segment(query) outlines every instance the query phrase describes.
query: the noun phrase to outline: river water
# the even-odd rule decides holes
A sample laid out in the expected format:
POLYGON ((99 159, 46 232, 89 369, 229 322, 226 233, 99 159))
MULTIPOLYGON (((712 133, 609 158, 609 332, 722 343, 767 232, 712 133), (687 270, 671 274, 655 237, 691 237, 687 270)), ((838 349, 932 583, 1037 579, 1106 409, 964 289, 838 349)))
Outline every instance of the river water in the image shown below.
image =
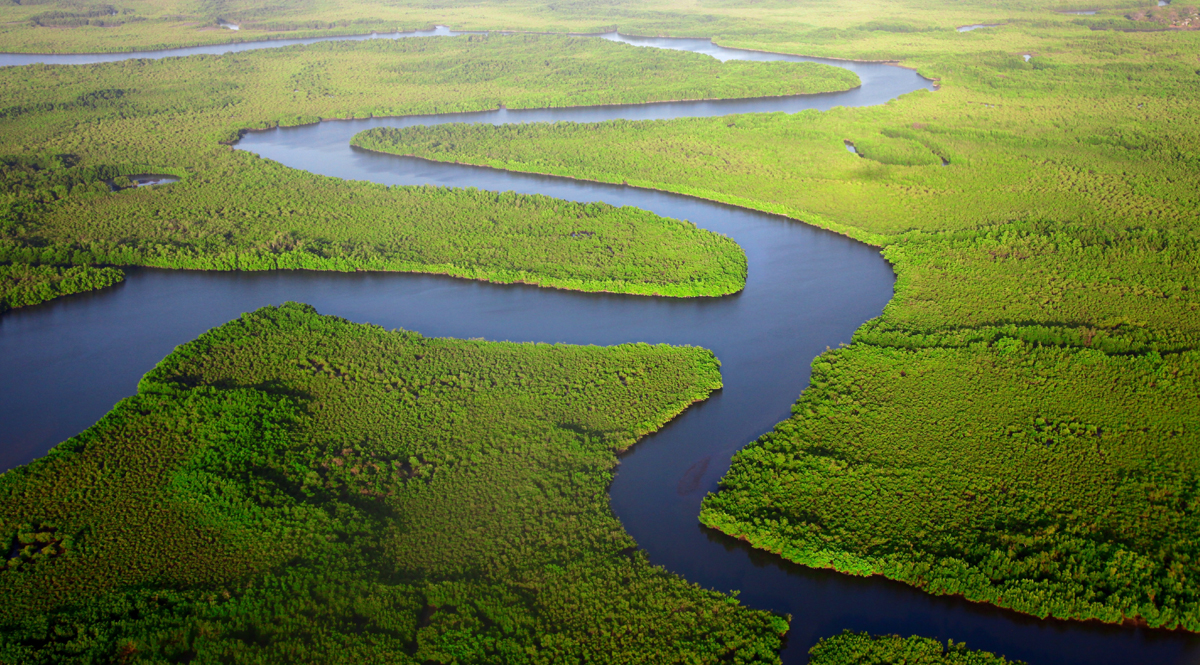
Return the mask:
MULTIPOLYGON (((893 273, 874 248, 791 220, 669 193, 383 155, 351 148, 348 138, 368 127, 460 122, 492 123, 674 118, 880 104, 903 93, 933 85, 909 70, 884 64, 831 61, 720 48, 704 40, 633 38, 612 33, 601 37, 647 46, 691 50, 725 59, 822 61, 855 70, 864 84, 848 92, 797 97, 540 110, 496 110, 465 114, 330 122, 249 134, 236 146, 301 170, 389 184, 432 184, 540 194, 566 199, 635 206, 731 236, 746 250, 750 272, 744 292, 718 299, 670 299, 567 292, 519 285, 505 286, 428 275, 305 272, 233 273, 133 269, 123 285, 10 312, 0 319, 0 469, 28 462, 93 423, 121 398, 135 393, 137 379, 178 345, 255 307, 292 300, 310 303, 322 313, 439 336, 607 345, 635 341, 701 345, 716 351, 726 387, 626 453, 611 489, 612 508, 652 561, 702 585, 724 591, 739 590, 745 604, 794 615, 784 661, 802 663, 815 640, 848 629, 923 635, 960 641, 1032 663, 1200 663, 1200 639, 1185 634, 1073 622, 1044 621, 958 599, 930 596, 898 583, 799 567, 699 526, 699 502, 726 471, 732 454, 783 418, 808 380, 808 362, 827 347, 848 342, 855 328, 880 312, 892 294, 893 273)), ((242 44, 154 53, 154 57, 244 50, 254 45, 242 44)), ((116 56, 53 56, 71 64, 117 59, 116 56)), ((390 36, 451 35, 442 29, 390 36)), ((317 40, 291 40, 258 44, 274 47, 317 40)))

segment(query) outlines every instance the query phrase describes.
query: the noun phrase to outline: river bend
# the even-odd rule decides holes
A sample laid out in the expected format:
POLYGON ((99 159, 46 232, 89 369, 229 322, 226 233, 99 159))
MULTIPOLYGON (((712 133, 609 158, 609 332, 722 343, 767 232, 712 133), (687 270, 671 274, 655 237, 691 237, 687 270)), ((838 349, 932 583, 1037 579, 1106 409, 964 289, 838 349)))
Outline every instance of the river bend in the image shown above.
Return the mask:
MULTIPOLYGON (((739 590, 744 604, 794 615, 783 661, 801 664, 815 640, 847 629, 953 639, 1033 664, 1200 663, 1200 638, 1184 634, 1074 622, 1043 621, 955 598, 935 597, 881 578, 858 578, 794 565, 699 526, 697 518, 704 493, 715 490, 734 452, 784 418, 809 379, 808 362, 827 347, 850 341, 854 329, 880 312, 892 294, 893 272, 873 247, 781 217, 663 192, 383 155, 351 148, 349 138, 365 128, 459 122, 492 123, 658 119, 870 105, 934 84, 909 70, 881 63, 854 63, 721 48, 706 40, 636 38, 611 33, 600 37, 646 46, 696 51, 722 59, 817 61, 852 69, 863 86, 842 93, 761 99, 484 112, 320 123, 248 134, 236 147, 314 173, 395 185, 429 184, 537 194, 577 201, 631 205, 728 235, 745 249, 750 269, 745 291, 725 298, 677 299, 578 293, 518 285, 497 285, 430 275, 308 272, 230 273, 132 269, 123 285, 6 313, 0 321, 0 469, 26 463, 92 424, 118 400, 135 392, 138 379, 176 346, 248 310, 293 299, 312 304, 322 313, 435 336, 606 345, 638 341, 701 345, 717 352, 726 387, 626 453, 611 489, 613 510, 652 561, 702 585, 724 591, 739 590)), ((210 54, 324 41, 311 39, 209 46, 148 53, 42 56, 0 53, 0 66, 34 63, 81 64, 126 58, 210 54)), ((458 34, 440 27, 430 31, 334 39, 394 38, 458 34)))

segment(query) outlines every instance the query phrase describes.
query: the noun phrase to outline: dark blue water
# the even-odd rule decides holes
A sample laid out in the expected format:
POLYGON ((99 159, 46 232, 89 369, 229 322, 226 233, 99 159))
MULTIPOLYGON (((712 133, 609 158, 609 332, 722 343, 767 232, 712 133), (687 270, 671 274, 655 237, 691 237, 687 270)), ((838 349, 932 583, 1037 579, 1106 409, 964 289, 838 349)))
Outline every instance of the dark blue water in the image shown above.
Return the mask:
MULTIPOLYGON (((12 312, 0 319, 0 466, 26 463, 92 423, 122 397, 135 393, 137 379, 176 346, 250 309, 291 300, 308 302, 324 313, 430 335, 507 340, 607 344, 637 341, 700 345, 714 350, 721 359, 725 388, 625 454, 611 492, 613 509, 652 561, 702 585, 724 591, 739 589, 744 603, 794 615, 784 660, 802 663, 815 640, 849 629, 924 635, 959 641, 1034 663, 1200 663, 1200 638, 1182 634, 1070 622, 1047 622, 952 598, 934 597, 886 580, 858 578, 796 566, 698 526, 699 503, 727 469, 731 454, 784 418, 808 379, 808 362, 827 347, 848 341, 860 323, 878 314, 891 296, 893 274, 876 249, 787 219, 667 193, 381 155, 349 148, 349 137, 367 127, 457 122, 595 121, 616 118, 647 119, 874 104, 931 84, 911 71, 887 65, 833 62, 856 70, 864 85, 850 92, 803 97, 529 111, 500 110, 471 114, 335 122, 250 134, 237 147, 315 173, 392 184, 433 184, 535 193, 566 199, 632 205, 731 236, 746 250, 750 272, 744 292, 727 298, 686 300, 576 293, 523 286, 502 286, 435 276, 301 272, 219 273, 134 270, 123 285, 12 312)), ((720 48, 704 41, 605 37, 642 45, 693 50, 723 58, 804 59, 720 48)))

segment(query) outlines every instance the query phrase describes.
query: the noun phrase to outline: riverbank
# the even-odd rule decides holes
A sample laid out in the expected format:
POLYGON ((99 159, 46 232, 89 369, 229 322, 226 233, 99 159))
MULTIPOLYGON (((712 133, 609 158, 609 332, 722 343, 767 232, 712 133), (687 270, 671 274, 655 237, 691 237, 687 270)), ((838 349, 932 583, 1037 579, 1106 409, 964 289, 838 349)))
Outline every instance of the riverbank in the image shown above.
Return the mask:
MULTIPOLYGON (((873 326, 863 330, 859 340, 860 347, 869 347, 873 345, 883 347, 921 348, 926 346, 949 347, 960 346, 970 349, 980 344, 993 345, 1006 352, 1025 352, 1020 344, 1027 343, 1035 345, 1062 345, 1069 346, 1082 344, 1088 346, 1096 339, 1107 339, 1107 343, 1111 344, 1115 337, 1120 344, 1160 345, 1166 342, 1173 344, 1187 344, 1187 335, 1179 335, 1167 327, 1160 325, 1153 326, 1152 335, 1147 338, 1144 330, 1131 329, 1123 326, 1099 328, 1095 328, 1089 325, 1080 327, 1062 326, 1034 326, 1007 324, 1012 330, 1005 333, 1003 326, 973 326, 950 328, 937 328, 938 319, 934 319, 934 325, 917 333, 910 327, 896 326, 897 318, 886 318, 887 325, 873 326)), ((1005 286, 1012 283, 1021 284, 1029 271, 1025 270, 1028 264, 1018 262, 1044 255, 1037 252, 1045 252, 1046 246, 1041 242, 1048 237, 1054 241, 1052 254, 1076 252, 1070 256, 1086 255, 1090 252, 1100 251, 1098 245, 1092 244, 1085 252, 1078 252, 1079 248, 1072 242, 1080 239, 1071 235, 1081 227, 1061 229, 1051 229, 1054 233, 1049 233, 1047 227, 1034 224, 1023 226, 1017 226, 1012 237, 988 236, 981 238, 965 235, 961 238, 953 238, 961 244, 950 244, 951 258, 964 254, 971 257, 973 251, 983 261, 985 251, 993 263, 999 262, 1010 272, 1004 273, 1004 278, 1012 281, 998 285, 1005 286)), ((1052 639, 1040 639, 1036 636, 1025 635, 1026 639, 1013 639, 1000 644, 1003 648, 989 647, 994 650, 1011 655, 1031 651, 1044 657, 1051 652, 1055 654, 1054 662, 1065 662, 1073 659, 1085 662, 1100 662, 1108 658, 1129 660, 1139 658, 1147 658, 1147 654, 1166 643, 1178 645, 1183 643, 1168 639, 1164 642, 1158 642, 1158 647, 1136 641, 1142 638, 1137 636, 1118 632, 1114 633, 1094 632, 1093 627, 1081 627, 1077 624, 1070 624, 1066 630, 1073 635, 1079 635, 1078 631, 1082 631, 1088 635, 1073 642, 1071 647, 1064 647, 1054 652, 1054 644, 1063 644, 1052 639), (1137 645, 1124 652, 1111 648, 1113 644, 1137 645)), ((924 268, 934 275, 944 273, 953 273, 955 263, 947 260, 943 253, 947 248, 939 242, 918 242, 912 240, 921 240, 916 233, 912 233, 903 246, 899 243, 890 248, 891 256, 900 268, 904 266, 903 260, 912 261, 912 265, 924 268)), ((871 168, 875 171, 866 173, 858 173, 859 180, 868 183, 879 178, 896 177, 910 178, 921 172, 907 169, 925 168, 908 166, 901 164, 880 164, 871 168)), ((1131 252, 1133 257, 1139 257, 1139 261, 1145 258, 1136 249, 1149 241, 1152 245, 1158 240, 1144 235, 1127 236, 1118 232, 1116 236, 1118 243, 1104 243, 1109 246, 1120 245, 1122 252, 1131 252)), ((967 167, 965 177, 969 177, 974 169, 987 164, 982 160, 959 159, 962 157, 971 157, 972 141, 960 139, 958 149, 964 151, 955 155, 955 168, 946 171, 959 171, 962 175, 962 167, 967 167)), ((916 118, 906 127, 888 128, 893 134, 880 133, 883 139, 913 142, 913 136, 899 134, 896 129, 917 130, 928 129, 928 118, 916 118)), ((936 294, 936 290, 930 290, 931 286, 946 285, 945 281, 940 282, 928 279, 910 279, 902 282, 901 286, 905 289, 918 289, 914 291, 904 291, 909 294, 916 293, 936 294), (927 289, 922 293, 921 288, 927 289)), ((629 507, 620 505, 620 485, 625 473, 624 470, 614 486, 614 503, 626 524, 630 525, 631 521, 627 519, 629 507)), ((1070 436, 1080 429, 1078 422, 1058 419, 1051 422, 1056 432, 1066 431, 1065 436, 1070 436)), ((1007 60, 1000 60, 1001 67, 989 60, 968 64, 985 73, 992 73, 994 69, 1008 70, 1007 60)), ((815 147, 814 154, 824 157, 820 150, 820 136, 807 135, 800 141, 796 142, 796 135, 794 131, 786 136, 793 142, 788 145, 807 142, 815 147)), ((898 188, 893 190, 896 194, 895 200, 905 200, 905 196, 913 196, 920 193, 920 189, 911 186, 909 181, 908 189, 898 188)), ((1044 65, 1054 63, 1044 59, 1040 54, 1030 64, 1031 69, 1045 71, 1052 68, 1044 65)), ((874 603, 866 603, 872 607, 873 615, 878 623, 878 617, 888 611, 886 604, 874 603)), ((1004 43, 1017 42, 1022 38, 1018 32, 1006 30, 1003 36, 1004 43)), ((814 625, 819 625, 824 616, 832 612, 828 607, 835 604, 831 598, 826 606, 821 608, 825 613, 812 617, 814 625)), ((951 415, 932 424, 930 432, 939 432, 940 423, 956 421, 957 415, 951 415)), ((1158 651, 1154 659, 1166 662, 1181 651, 1173 651, 1169 653, 1158 651)), ((1062 299, 1042 302, 1041 306, 1050 311, 1060 308, 1062 299)), ((748 137, 762 130, 764 126, 745 125, 739 129, 747 131, 748 137)), ((1010 298, 1007 300, 1001 299, 1000 306, 1009 306, 1019 304, 1026 307, 1030 304, 1010 298)), ((997 137, 1008 142, 1001 146, 1009 150, 1013 149, 1012 136, 1001 135, 997 137)), ((1031 419, 1032 427, 1039 435, 1043 431, 1037 428, 1045 426, 1046 417, 1042 417, 1044 422, 1039 425, 1035 419, 1031 419)), ((972 609, 953 606, 958 614, 971 615, 972 609)), ((903 396, 912 394, 903 392, 906 386, 903 382, 894 386, 901 391, 896 394, 903 396)), ((939 299, 926 297, 914 299, 925 303, 941 301, 939 299)), ((980 107, 990 110, 997 105, 991 99, 980 107)), ((999 80, 1015 78, 1011 70, 999 76, 999 80)), ((780 584, 768 585, 761 587, 773 591, 783 588, 780 584)), ((654 537, 644 538, 636 532, 639 542, 654 542, 654 537)), ((1046 293, 1051 296, 1061 294, 1061 289, 1055 292, 1057 287, 1053 287, 1046 293)), ((703 579, 704 573, 701 569, 698 575, 689 574, 690 579, 703 579)), ((927 218, 910 214, 908 219, 921 221, 927 218)), ((1100 197, 1102 201, 1120 200, 1120 197, 1100 197)), ((954 81, 946 88, 953 91, 958 81, 954 81)), ((995 293, 1003 295, 1006 288, 997 288, 995 293)), ((709 465, 714 469, 713 473, 719 473, 719 465, 709 465)), ((1164 315, 1160 322, 1170 320, 1171 314, 1164 315)), ((978 355, 972 356, 963 356, 974 361, 979 360, 978 355)), ((1128 293, 1139 297, 1143 295, 1135 290, 1128 293)), ((947 625, 930 621, 923 625, 947 625)), ((821 578, 827 583, 835 583, 832 578, 821 578)), ((685 469, 692 468, 694 460, 690 460, 685 469)), ((738 151, 747 150, 747 146, 738 146, 738 151)), ((840 142, 847 134, 842 134, 836 138, 840 142)), ((938 223, 946 222, 946 218, 937 218, 938 223)), ((902 281, 907 276, 903 269, 901 275, 902 281)), ((1109 149, 1100 145, 1097 149, 1101 151, 1109 149)), ((968 110, 971 106, 953 107, 968 110)), ((1083 423, 1083 432, 1087 432, 1087 424, 1083 423)), ((919 604, 919 600, 910 598, 914 604, 919 604)), ((1055 409, 1060 409, 1061 405, 1050 405, 1055 409)), ((949 312, 948 316, 953 317, 957 312, 949 312)), ((664 504, 652 504, 657 509, 664 504)), ((666 483, 670 487, 675 487, 675 483, 666 483)), ((969 282, 958 285, 969 287, 969 282)), ((1020 209, 1019 205, 1014 205, 1012 209, 1020 209)), ((855 404, 853 410, 857 410, 860 405, 855 404)), ((878 590, 881 585, 871 585, 878 590)), ((1062 624, 1055 624, 1056 631, 1062 624)), ((1000 42, 988 42, 993 46, 1000 42)), ((945 238, 934 238, 935 241, 943 240, 945 238)), ((634 451, 634 456, 638 455, 640 451, 634 451)), ((738 586, 744 586, 739 582, 734 582, 738 586)), ((803 375, 802 369, 796 374, 803 375)), ((967 100, 972 105, 975 100, 967 100)), ((1145 310, 1153 313, 1153 308, 1145 310)), ((694 520, 694 512, 689 516, 694 520)), ((630 527, 631 531, 635 531, 636 527, 630 527)), ((915 598, 921 598, 920 594, 916 594, 915 598)), ((835 140, 834 145, 841 149, 835 140)), ((661 553, 657 556, 670 556, 661 553)), ((855 384, 860 390, 862 385, 855 384)), ((972 639, 973 646, 978 644, 972 639)), ((922 143, 918 138, 915 143, 922 143)), ((902 375, 912 370, 905 370, 902 375)), ((935 125, 934 129, 942 129, 935 125)), ((940 38, 940 33, 934 33, 940 38)), ((766 182, 760 178, 759 182, 766 182)), ((1062 195, 1056 192, 1056 196, 1062 195)))
POLYGON ((5 158, 4 186, 28 204, 2 243, 4 260, 59 264, 137 265, 194 269, 248 269, 391 270, 444 273, 469 278, 591 291, 684 297, 719 296, 739 292, 745 281, 745 258, 734 244, 687 224, 600 206, 582 208, 547 200, 425 188, 394 190, 315 177, 282 169, 219 145, 250 129, 303 124, 324 117, 373 117, 486 109, 504 105, 514 109, 819 92, 854 87, 859 80, 843 70, 804 63, 722 64, 697 55, 635 48, 596 39, 540 36, 476 37, 453 40, 328 43, 296 49, 267 49, 240 55, 150 61, 136 60, 54 70, 56 84, 27 99, 23 92, 31 69, 2 68, 8 120, 0 130, 0 152, 20 153, 35 145, 38 152, 5 158), (169 188, 114 192, 93 190, 103 173, 172 173, 183 179, 169 188), (552 68, 542 56, 547 47, 561 52, 552 68), (192 99, 185 117, 175 106, 180 98, 192 99), (52 151, 66 158, 39 157, 52 151))

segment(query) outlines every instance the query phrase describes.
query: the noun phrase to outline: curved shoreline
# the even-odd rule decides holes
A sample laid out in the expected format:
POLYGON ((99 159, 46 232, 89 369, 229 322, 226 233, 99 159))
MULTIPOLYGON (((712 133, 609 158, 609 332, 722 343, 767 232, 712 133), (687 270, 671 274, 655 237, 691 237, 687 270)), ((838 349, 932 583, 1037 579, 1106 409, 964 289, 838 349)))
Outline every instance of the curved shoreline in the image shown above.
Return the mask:
MULTIPOLYGON (((219 141, 218 144, 234 146, 247 134, 265 132, 281 129, 316 126, 326 122, 344 122, 360 120, 391 120, 417 118, 434 116, 443 117, 458 115, 468 115, 498 111, 551 111, 577 109, 597 110, 699 102, 750 102, 769 99, 785 99, 811 97, 843 93, 863 88, 859 85, 840 90, 831 91, 733 98, 703 98, 677 99, 590 105, 580 105, 513 107, 503 106, 473 110, 428 114, 371 115, 362 118, 321 117, 317 121, 295 124, 279 124, 269 127, 240 128, 238 138, 230 141, 219 141)), ((414 155, 399 155, 404 156, 418 158, 414 155)), ((477 124, 475 123, 457 123, 461 124, 477 124)))
MULTIPOLYGON (((738 203, 693 193, 686 193, 644 184, 632 184, 626 181, 620 183, 589 179, 547 172, 514 170, 483 164, 476 164, 465 162, 439 160, 412 154, 393 153, 352 145, 354 149, 379 155, 424 161, 433 164, 451 165, 485 169, 501 173, 515 173, 550 178, 557 178, 590 184, 627 187, 677 196, 683 196, 717 205, 727 206, 779 218, 780 222, 791 222, 804 224, 808 226, 838 235, 874 248, 883 248, 883 242, 878 238, 867 237, 866 234, 855 235, 851 227, 836 224, 823 219, 819 222, 811 220, 819 215, 804 213, 800 210, 795 214, 777 212, 756 207, 748 203, 738 203)), ((726 295, 736 295, 739 291, 726 295)))
MULTIPOLYGON (((611 104, 513 107, 505 106, 491 108, 443 113, 426 114, 370 115, 364 118, 321 117, 317 121, 290 125, 279 124, 269 127, 240 129, 238 138, 231 141, 219 141, 218 144, 234 146, 247 134, 265 132, 273 130, 315 126, 327 122, 340 122, 360 120, 386 120, 416 118, 434 116, 443 117, 484 113, 494 111, 551 111, 577 109, 598 110, 697 102, 750 102, 759 100, 800 98, 843 93, 863 88, 859 85, 839 90, 776 95, 767 95, 755 97, 674 99, 639 102, 623 102, 611 104)), ((401 155, 415 158, 415 155, 401 155)))

